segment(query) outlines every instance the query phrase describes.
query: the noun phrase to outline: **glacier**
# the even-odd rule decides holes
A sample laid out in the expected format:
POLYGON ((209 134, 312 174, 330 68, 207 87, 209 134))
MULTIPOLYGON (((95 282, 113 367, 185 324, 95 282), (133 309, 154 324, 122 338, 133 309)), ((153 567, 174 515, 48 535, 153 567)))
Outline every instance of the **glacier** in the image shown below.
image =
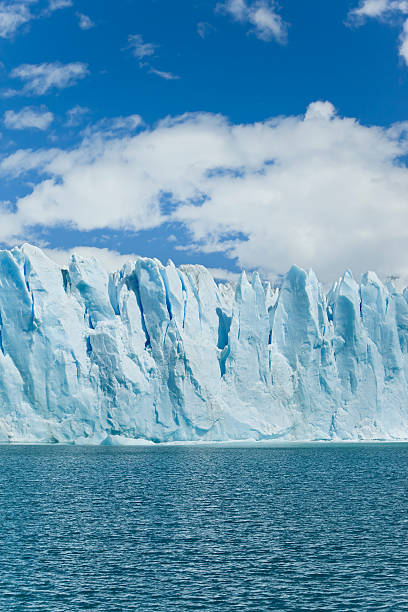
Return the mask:
POLYGON ((48 258, 41 249, 28 244, 0 252, 0 442, 102 444, 244 441, 369 440, 403 440, 408 438, 408 292, 399 293, 392 284, 384 285, 372 271, 362 275, 359 285, 348 270, 326 294, 313 271, 293 266, 276 289, 254 273, 249 280, 244 271, 236 283, 216 283, 208 270, 198 265, 163 265, 159 260, 139 257, 126 263, 120 271, 110 274, 94 259, 74 255, 64 270, 48 258))

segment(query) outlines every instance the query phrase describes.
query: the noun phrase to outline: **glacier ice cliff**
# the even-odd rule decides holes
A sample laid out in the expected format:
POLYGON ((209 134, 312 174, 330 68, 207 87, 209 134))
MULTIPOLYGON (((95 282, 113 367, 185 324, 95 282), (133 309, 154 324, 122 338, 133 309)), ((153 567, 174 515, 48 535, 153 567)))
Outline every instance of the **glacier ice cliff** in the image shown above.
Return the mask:
POLYGON ((203 266, 187 265, 176 268, 171 261, 166 267, 157 260, 140 257, 127 263, 120 271, 110 275, 94 260, 73 255, 67 269, 61 269, 36 247, 28 245, 0 252, 0 442, 124 443, 140 440, 156 442, 246 440, 309 440, 408 439, 408 293, 399 294, 392 285, 384 286, 373 272, 367 272, 358 285, 347 271, 326 296, 313 271, 292 267, 278 290, 261 281, 256 272, 249 281, 244 272, 237 283, 217 284, 203 266))

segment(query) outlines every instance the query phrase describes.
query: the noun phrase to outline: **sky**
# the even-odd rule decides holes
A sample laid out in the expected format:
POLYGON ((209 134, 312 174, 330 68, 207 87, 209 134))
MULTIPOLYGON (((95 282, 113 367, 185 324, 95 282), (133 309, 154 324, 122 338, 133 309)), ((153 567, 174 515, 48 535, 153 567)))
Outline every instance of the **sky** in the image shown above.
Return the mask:
POLYGON ((242 269, 259 271, 264 278, 279 279, 293 264, 314 269, 323 283, 329 283, 350 267, 357 279, 366 270, 375 270, 384 280, 393 275, 408 285, 408 0, 210 0, 22 0, 2 0, 0 8, 0 247, 9 248, 27 241, 42 247, 61 265, 72 250, 99 257, 110 271, 134 254, 185 263, 199 263, 208 266, 217 278, 234 279, 242 269))

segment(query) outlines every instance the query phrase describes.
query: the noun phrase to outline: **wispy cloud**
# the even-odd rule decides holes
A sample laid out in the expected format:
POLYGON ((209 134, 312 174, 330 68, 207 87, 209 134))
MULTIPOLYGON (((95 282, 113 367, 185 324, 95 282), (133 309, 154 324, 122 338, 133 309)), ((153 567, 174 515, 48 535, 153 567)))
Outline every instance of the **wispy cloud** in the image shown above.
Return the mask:
POLYGON ((83 135, 90 137, 95 134, 103 134, 105 138, 112 137, 117 137, 121 135, 129 135, 136 130, 142 127, 144 123, 141 116, 137 114, 126 116, 120 116, 108 118, 104 118, 92 124, 88 125, 83 133, 83 135))
POLYGON ((204 39, 207 36, 213 31, 215 30, 215 27, 211 24, 207 22, 199 22, 197 25, 197 32, 200 37, 204 39))
POLYGON ((49 10, 53 12, 54 11, 66 8, 73 6, 73 1, 71 0, 49 0, 49 4, 48 6, 49 10))
POLYGON ((402 31, 399 38, 400 42, 399 53, 407 65, 408 65, 408 19, 404 22, 402 31))
POLYGON ((166 80, 178 80, 180 77, 170 72, 166 71, 160 70, 151 65, 150 61, 147 61, 146 58, 153 58, 156 54, 156 50, 160 47, 156 43, 145 43, 141 34, 133 34, 128 36, 128 45, 126 48, 131 50, 132 54, 139 60, 139 67, 147 70, 149 74, 153 74, 166 80))
POLYGON ((25 107, 19 111, 9 110, 4 113, 4 124, 6 128, 20 130, 28 128, 42 130, 46 130, 53 121, 54 117, 52 113, 45 107, 36 108, 34 107, 25 107))
POLYGON ((32 2, 27 2, 23 1, 19 2, 10 2, 4 1, 0 3, 0 38, 8 38, 13 36, 22 25, 29 22, 33 17, 29 7, 32 2))
POLYGON ((230 15, 236 21, 250 26, 250 32, 263 41, 269 41, 274 40, 282 44, 286 43, 288 26, 283 20, 278 12, 278 8, 275 0, 256 0, 252 2, 248 2, 245 0, 228 0, 217 4, 216 10, 230 15))
POLYGON ((359 19, 384 17, 385 15, 397 12, 408 13, 408 0, 362 0, 357 7, 351 10, 349 14, 349 18, 355 18, 359 19))
POLYGON ((95 28, 95 24, 90 17, 82 13, 77 12, 76 15, 78 19, 78 24, 81 30, 88 30, 93 28, 94 26, 95 28))
POLYGON ((23 87, 19 90, 7 90, 4 95, 8 97, 15 95, 45 95, 49 90, 56 89, 61 89, 73 86, 81 79, 88 75, 89 72, 87 64, 80 62, 75 62, 64 64, 57 62, 52 63, 32 64, 24 64, 17 67, 10 73, 11 78, 18 79, 24 83, 23 87))
POLYGON ((156 69, 150 66, 149 69, 149 73, 154 74, 157 76, 166 80, 177 80, 181 77, 172 73, 156 69))
POLYGON ((38 6, 38 0, 2 0, 0 3, 0 38, 10 38, 14 36, 21 26, 28 23, 33 20, 48 16, 57 10, 72 6, 72 0, 50 0, 46 9, 33 12, 32 8, 38 6))
POLYGON ((402 26, 399 38, 399 55, 408 66, 408 17, 408 0, 362 0, 357 7, 351 10, 348 15, 348 24, 357 27, 363 25, 367 19, 371 18, 383 21, 388 22, 392 25, 396 23, 402 26))
POLYGON ((146 57, 154 56, 155 52, 159 45, 152 43, 145 43, 143 39, 142 35, 138 34, 128 35, 128 47, 136 58, 140 60, 146 57))
POLYGON ((65 125, 68 127, 73 127, 77 126, 81 124, 85 116, 90 113, 90 108, 84 107, 77 105, 76 106, 68 110, 66 114, 67 118, 65 125))

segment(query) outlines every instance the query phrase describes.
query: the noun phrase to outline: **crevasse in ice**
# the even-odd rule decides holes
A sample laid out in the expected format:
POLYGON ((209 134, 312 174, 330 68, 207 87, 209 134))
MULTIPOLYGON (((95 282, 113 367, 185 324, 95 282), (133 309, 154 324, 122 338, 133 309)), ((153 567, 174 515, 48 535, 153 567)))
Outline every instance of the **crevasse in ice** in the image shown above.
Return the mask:
POLYGON ((385 287, 372 271, 363 275, 359 286, 348 270, 326 296, 313 272, 291 267, 278 291, 254 274, 250 280, 244 272, 236 284, 217 284, 203 266, 188 265, 176 268, 172 262, 165 266, 155 259, 139 258, 129 262, 119 271, 110 275, 94 260, 73 255, 68 268, 62 270, 37 247, 26 245, 0 252, 0 441, 26 442, 127 443, 140 441, 163 442, 183 441, 408 439, 408 294, 400 294, 390 285, 385 287))

